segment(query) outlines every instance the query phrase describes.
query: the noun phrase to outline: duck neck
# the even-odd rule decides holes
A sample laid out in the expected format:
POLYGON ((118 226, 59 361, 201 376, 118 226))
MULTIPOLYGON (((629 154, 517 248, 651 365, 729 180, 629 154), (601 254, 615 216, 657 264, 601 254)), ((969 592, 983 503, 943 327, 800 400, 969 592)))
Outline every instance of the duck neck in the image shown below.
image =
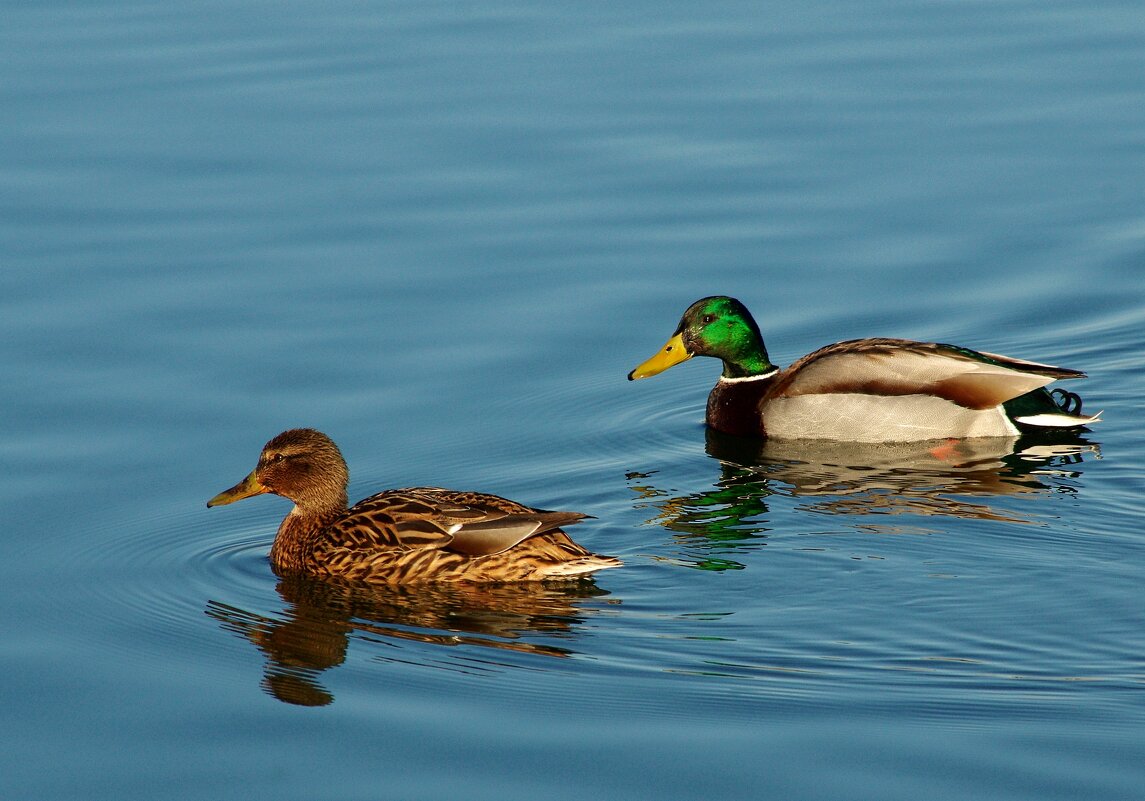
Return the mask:
POLYGON ((283 520, 280 525, 270 552, 270 560, 273 567, 278 571, 295 572, 303 569, 314 548, 316 537, 345 511, 345 501, 340 509, 328 509, 324 511, 308 511, 297 505, 291 511, 283 520))
POLYGON ((723 370, 720 378, 727 380, 736 380, 762 378, 775 373, 778 369, 770 360, 761 340, 752 347, 745 349, 744 352, 723 359, 723 370))
POLYGON ((721 326, 705 331, 695 351, 703 355, 711 355, 720 358, 723 366, 722 377, 726 379, 743 379, 766 375, 776 370, 776 366, 770 361, 764 341, 752 319, 739 319, 738 324, 725 328, 721 326))
POLYGON ((712 429, 733 435, 759 437, 764 435, 760 422, 760 406, 772 386, 779 371, 773 365, 770 370, 756 375, 729 377, 721 376, 709 395, 706 411, 706 422, 712 429))

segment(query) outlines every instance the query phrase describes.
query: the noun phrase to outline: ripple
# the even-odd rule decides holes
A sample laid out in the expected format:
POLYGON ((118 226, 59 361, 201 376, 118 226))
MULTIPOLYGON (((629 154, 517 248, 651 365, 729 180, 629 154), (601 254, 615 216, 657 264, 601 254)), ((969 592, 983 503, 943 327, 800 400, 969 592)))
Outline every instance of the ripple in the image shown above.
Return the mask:
POLYGON ((524 410, 543 409, 556 425, 536 428, 523 444, 543 447, 554 432, 575 447, 577 453, 591 455, 603 461, 618 458, 627 459, 634 453, 650 447, 669 453, 686 453, 695 450, 697 433, 702 433, 707 391, 684 381, 633 385, 620 374, 591 371, 578 376, 577 392, 570 392, 566 382, 562 380, 539 382, 508 400, 510 407, 524 410), (578 421, 576 427, 570 431, 567 421, 578 421))
MULTIPOLYGON (((586 410, 588 434, 571 455, 549 460, 536 488, 551 494, 561 476, 567 492, 603 505, 630 569, 603 579, 606 590, 592 584, 568 588, 383 588, 367 591, 275 577, 265 558, 286 501, 268 498, 219 513, 202 509, 200 501, 93 527, 63 566, 67 574, 90 573, 91 604, 65 613, 120 627, 105 646, 155 661, 214 654, 243 680, 290 704, 333 703, 342 682, 331 670, 366 684, 382 670, 425 681, 424 671, 452 673, 467 680, 505 671, 623 675, 682 683, 696 697, 732 704, 737 697, 802 700, 896 688, 907 675, 920 693, 928 685, 948 693, 993 682, 1043 682, 1028 665, 1056 661, 1045 684, 1093 679, 1094 672, 1067 637, 1022 654, 997 644, 983 650, 950 639, 951 621, 992 619, 1005 630, 1020 629, 1020 616, 978 609, 973 598, 912 629, 900 616, 889 640, 872 619, 842 631, 819 620, 783 620, 784 608, 831 608, 838 588, 889 569, 907 597, 920 597, 919 565, 924 592, 946 565, 953 581, 966 581, 961 538, 952 536, 921 544, 885 539, 879 545, 886 567, 854 561, 858 531, 829 527, 828 554, 807 552, 805 535, 820 524, 795 507, 796 493, 769 510, 771 472, 737 472, 713 488, 707 478, 688 475, 697 463, 715 470, 721 464, 700 448, 694 411, 649 399, 614 416, 600 407, 586 410), (615 521, 648 515, 634 507, 622 476, 602 489, 597 471, 641 462, 666 467, 670 482, 693 489, 651 498, 673 514, 670 525, 624 527, 615 521), (262 657, 262 669, 249 676, 251 648, 262 657), (664 431, 664 441, 648 438, 642 428, 664 431), (932 648, 945 636, 950 647, 932 648), (836 649, 834 642, 862 643, 836 649)), ((1037 547, 1066 550, 1078 531, 1059 526, 1044 533, 1002 527, 975 543, 984 564, 973 569, 996 574, 1022 550, 1035 567, 1037 547)), ((1132 671, 1110 631, 1104 642, 1114 667, 1101 680, 1119 686, 1132 671)), ((579 539, 603 552, 601 529, 588 526, 579 539)), ((540 695, 555 691, 538 682, 525 691, 540 695)), ((1060 598, 1083 597, 1062 583, 1060 598)), ((1061 577, 1050 572, 1039 586, 1051 587, 1061 577)), ((1098 541, 1079 555, 1098 558, 1098 541)), ((1027 604, 1022 614, 1034 618, 1038 611, 1027 604)))
MULTIPOLYGON (((203 643, 203 632, 187 623, 199 621, 206 598, 219 596, 251 602, 264 598, 271 573, 265 558, 275 527, 249 519, 239 521, 238 529, 222 527, 204 515, 188 515, 184 512, 148 515, 93 529, 60 567, 68 574, 87 574, 92 603, 65 611, 76 616, 98 615, 100 622, 145 629, 148 638, 168 642, 193 637, 199 645, 203 643)), ((138 637, 121 637, 110 641, 123 649, 135 651, 142 646, 138 637)))
MULTIPOLYGON (((221 630, 253 645, 265 659, 261 687, 282 701, 301 704, 331 703, 335 698, 319 675, 334 667, 372 674, 383 664, 409 669, 428 668, 466 674, 510 670, 553 670, 577 655, 580 632, 586 621, 608 606, 607 593, 590 580, 539 585, 474 586, 451 584, 398 587, 349 586, 310 578, 275 576, 266 559, 279 510, 251 509, 236 509, 227 522, 219 516, 155 514, 92 531, 86 545, 72 553, 63 568, 67 573, 83 572, 93 579, 86 606, 59 610, 95 628, 121 633, 103 637, 101 647, 139 659, 164 662, 192 655, 233 653, 234 637, 219 637, 221 630)), ((249 660, 226 659, 239 670, 249 660)))

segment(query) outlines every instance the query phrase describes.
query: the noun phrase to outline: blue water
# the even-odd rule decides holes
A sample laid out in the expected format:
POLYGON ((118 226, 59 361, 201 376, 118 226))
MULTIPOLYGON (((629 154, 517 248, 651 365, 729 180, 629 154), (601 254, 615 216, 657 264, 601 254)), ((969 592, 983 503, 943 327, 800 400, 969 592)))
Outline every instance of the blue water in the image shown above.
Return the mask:
POLYGON ((446 798, 1137 799, 1145 782, 1145 642, 1141 332, 1145 329, 1145 11, 1133 2, 783 4, 269 3, 245 1, 184 6, 145 2, 8 4, 0 31, 0 459, 2 662, 0 797, 16 799, 446 798), (874 335, 935 339, 1088 371, 1071 387, 1106 418, 1068 452, 1029 454, 966 445, 943 461, 928 453, 763 447, 705 435, 702 404, 719 367, 701 359, 632 385, 623 376, 663 343, 692 299, 733 293, 755 311, 774 361, 784 364, 830 341, 874 335), (265 555, 287 502, 267 497, 207 511, 205 500, 244 476, 271 435, 300 424, 326 430, 348 456, 353 499, 386 487, 436 483, 594 515, 570 533, 627 565, 565 588, 411 588, 355 592, 274 576, 265 555))

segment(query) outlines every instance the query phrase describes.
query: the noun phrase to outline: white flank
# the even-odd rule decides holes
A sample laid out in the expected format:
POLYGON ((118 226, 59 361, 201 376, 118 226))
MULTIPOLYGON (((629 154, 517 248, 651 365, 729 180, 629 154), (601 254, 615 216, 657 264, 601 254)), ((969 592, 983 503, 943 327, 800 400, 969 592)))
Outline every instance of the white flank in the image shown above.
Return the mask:
POLYGON ((938 397, 926 395, 908 395, 891 397, 852 393, 833 393, 825 395, 808 395, 774 399, 765 406, 763 427, 770 439, 824 439, 859 442, 905 442, 947 438, 998 437, 1017 436, 1019 432, 1000 407, 981 410, 967 409, 938 397))

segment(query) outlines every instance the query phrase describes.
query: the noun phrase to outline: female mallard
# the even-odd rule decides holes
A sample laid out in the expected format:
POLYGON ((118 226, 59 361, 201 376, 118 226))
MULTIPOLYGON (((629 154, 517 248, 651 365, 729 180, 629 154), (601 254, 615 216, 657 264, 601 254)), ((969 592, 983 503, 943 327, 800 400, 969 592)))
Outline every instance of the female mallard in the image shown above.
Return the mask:
POLYGON ((574 542, 559 528, 585 518, 581 513, 537 510, 494 495, 424 487, 385 491, 367 498, 347 509, 348 466, 331 438, 311 428, 284 431, 266 444, 254 470, 242 482, 208 500, 207 507, 222 505, 259 494, 275 493, 296 504, 280 525, 270 553, 271 564, 278 573, 302 573, 360 581, 392 584, 430 580, 485 582, 506 582, 570 577, 620 565, 620 560, 591 553, 574 542))
POLYGON ((661 351, 629 373, 629 380, 653 376, 698 354, 722 359, 723 372, 708 398, 706 420, 713 429, 733 434, 781 439, 826 439, 874 442, 1017 435, 1024 431, 1076 429, 1099 420, 1101 415, 1083 416, 1078 395, 1055 389, 1053 395, 1042 387, 1056 379, 1083 378, 1085 373, 949 345, 880 338, 849 340, 821 348, 782 370, 770 361, 758 326, 746 307, 733 297, 716 296, 699 299, 686 310, 674 334, 661 351))

